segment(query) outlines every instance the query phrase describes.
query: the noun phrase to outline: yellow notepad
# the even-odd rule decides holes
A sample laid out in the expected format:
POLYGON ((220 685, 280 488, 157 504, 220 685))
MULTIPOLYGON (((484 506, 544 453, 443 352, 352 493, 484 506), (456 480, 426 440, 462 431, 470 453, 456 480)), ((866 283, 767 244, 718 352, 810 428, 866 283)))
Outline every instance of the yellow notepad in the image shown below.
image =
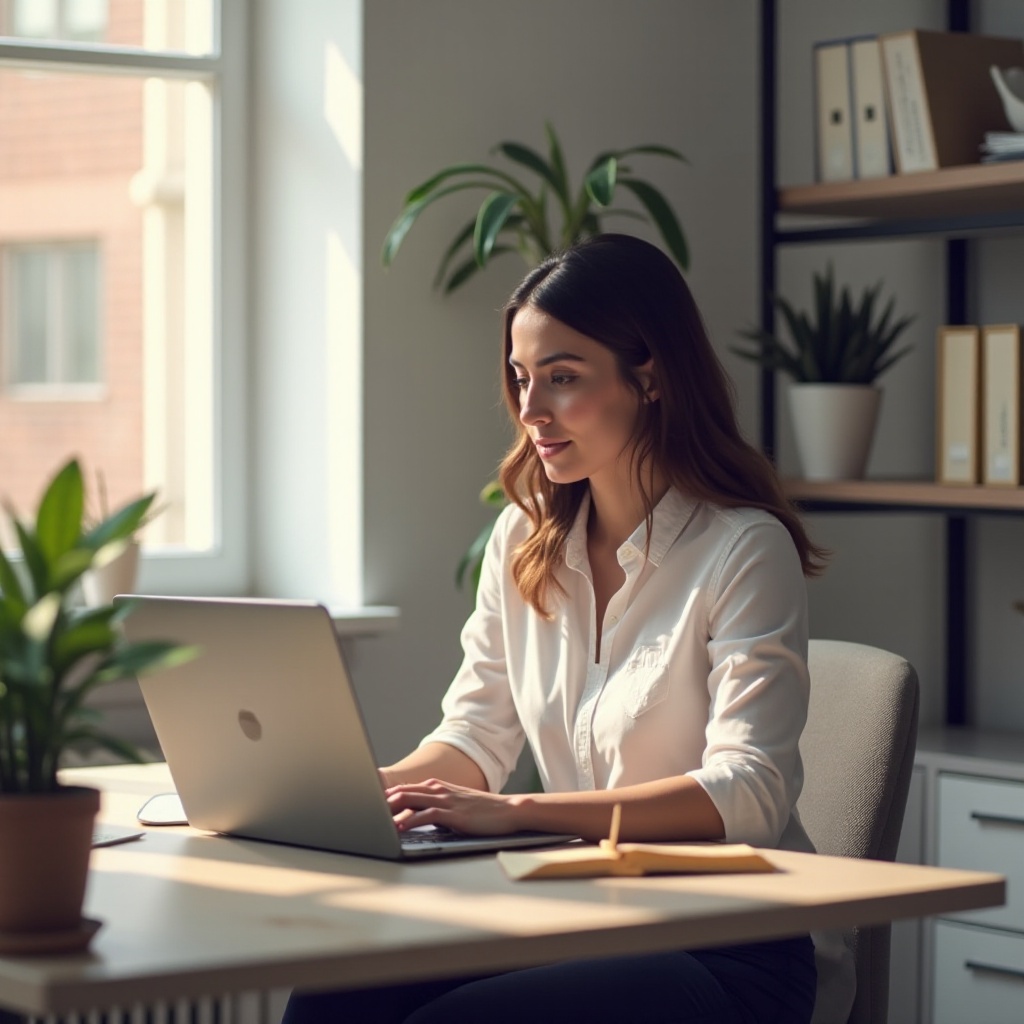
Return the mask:
POLYGON ((500 851, 497 856, 503 868, 511 879, 576 878, 611 876, 637 876, 649 874, 754 872, 770 872, 778 870, 761 852, 746 844, 697 843, 693 844, 654 844, 618 843, 617 839, 622 805, 616 804, 613 812, 611 834, 597 846, 565 847, 534 852, 500 851))

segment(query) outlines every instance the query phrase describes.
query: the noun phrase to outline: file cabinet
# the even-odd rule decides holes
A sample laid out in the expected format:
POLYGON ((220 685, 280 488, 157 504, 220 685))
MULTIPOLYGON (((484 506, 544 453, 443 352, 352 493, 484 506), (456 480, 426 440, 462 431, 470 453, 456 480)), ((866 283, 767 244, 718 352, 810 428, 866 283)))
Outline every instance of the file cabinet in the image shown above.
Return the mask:
POLYGON ((917 1018, 922 1024, 1019 1024, 1024 1018, 1024 737, 962 729, 925 730, 919 738, 915 772, 922 786, 922 862, 950 867, 975 868, 999 872, 1007 877, 1007 901, 1004 907, 961 913, 926 921, 921 934, 920 1012, 917 1018))

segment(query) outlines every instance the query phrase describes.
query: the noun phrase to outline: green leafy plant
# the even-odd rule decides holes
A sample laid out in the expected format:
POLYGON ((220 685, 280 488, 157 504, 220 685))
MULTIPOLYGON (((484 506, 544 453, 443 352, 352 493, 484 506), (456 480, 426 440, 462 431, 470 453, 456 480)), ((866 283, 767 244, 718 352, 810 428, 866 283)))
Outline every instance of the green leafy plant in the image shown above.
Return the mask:
POLYGON ((6 509, 20 546, 20 566, 0 550, 0 793, 45 792, 60 789, 56 776, 65 753, 92 746, 105 748, 125 760, 140 761, 139 752, 131 745, 97 729, 98 712, 86 705, 86 697, 98 686, 192 657, 193 649, 162 641, 128 643, 118 627, 132 610, 131 603, 85 608, 76 606, 73 594, 84 572, 117 558, 147 515, 156 495, 150 493, 124 506, 92 526, 84 525, 85 490, 80 465, 73 458, 51 479, 40 501, 34 523, 23 522, 11 508, 6 509))
POLYGON ((782 314, 789 336, 787 340, 758 328, 740 333, 755 344, 747 347, 733 347, 732 351, 771 370, 785 373, 799 383, 825 383, 870 384, 911 350, 911 345, 893 352, 895 341, 913 320, 912 315, 893 320, 895 299, 891 298, 877 317, 876 310, 882 287, 881 283, 864 291, 857 303, 846 286, 836 295, 833 271, 830 264, 825 274, 814 274, 814 307, 811 315, 797 310, 781 296, 774 296, 773 301, 782 314))
POLYGON ((648 182, 633 176, 631 161, 635 156, 659 156, 685 162, 685 157, 674 149, 659 145, 644 145, 600 153, 592 160, 580 186, 572 187, 561 145, 553 127, 547 123, 548 158, 530 147, 513 141, 500 142, 493 150, 539 179, 532 187, 505 169, 481 163, 459 163, 443 169, 409 192, 383 244, 382 263, 389 267, 407 233, 425 209, 444 197, 467 190, 485 190, 487 194, 474 217, 459 231, 442 256, 434 284, 448 294, 467 281, 496 255, 517 251, 529 266, 534 266, 551 253, 603 231, 603 218, 613 215, 651 221, 657 227, 669 253, 684 270, 689 266, 687 241, 675 213, 663 194, 648 182), (642 211, 611 206, 620 189, 632 194, 642 207, 642 211))

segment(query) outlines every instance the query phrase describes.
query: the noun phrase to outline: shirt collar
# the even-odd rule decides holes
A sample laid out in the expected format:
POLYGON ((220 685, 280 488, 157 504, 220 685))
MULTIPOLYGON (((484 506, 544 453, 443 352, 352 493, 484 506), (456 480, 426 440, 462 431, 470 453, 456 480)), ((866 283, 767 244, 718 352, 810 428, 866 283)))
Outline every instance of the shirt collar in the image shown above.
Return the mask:
MULTIPOLYGON (((696 502, 683 496, 676 488, 670 487, 653 511, 651 539, 647 560, 657 567, 690 520, 696 508, 696 502)), ((569 568, 580 569, 588 563, 586 531, 591 499, 589 489, 584 495, 567 539, 565 551, 566 563, 569 568)), ((620 565, 625 560, 630 549, 643 553, 647 540, 646 522, 642 520, 635 531, 618 550, 620 565)))

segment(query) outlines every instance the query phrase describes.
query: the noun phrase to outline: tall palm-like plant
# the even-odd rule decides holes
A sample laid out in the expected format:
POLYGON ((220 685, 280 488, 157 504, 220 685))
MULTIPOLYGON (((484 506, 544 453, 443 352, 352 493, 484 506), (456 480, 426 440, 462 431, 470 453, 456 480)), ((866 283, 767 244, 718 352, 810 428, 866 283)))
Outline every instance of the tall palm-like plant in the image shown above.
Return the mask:
MULTIPOLYGON (((504 141, 492 150, 531 174, 526 180, 500 167, 477 163, 460 163, 442 169, 407 194, 399 214, 387 234, 382 251, 382 264, 390 266, 410 229, 424 211, 438 200, 470 189, 488 192, 473 218, 463 226, 443 252, 433 284, 449 295, 486 266, 492 257, 516 251, 529 267, 582 239, 604 232, 606 217, 623 217, 654 224, 668 252, 684 271, 689 268, 689 251, 685 235, 671 204, 656 187, 632 174, 633 157, 658 156, 686 163, 686 158, 673 148, 652 144, 605 151, 594 157, 580 183, 573 187, 559 138, 551 124, 546 123, 547 157, 521 142, 504 141), (613 200, 624 192, 634 197, 640 208, 613 206, 613 200)), ((456 571, 456 585, 477 587, 484 550, 493 528, 493 519, 484 527, 460 561, 456 571)), ((481 502, 499 511, 507 502, 499 484, 493 480, 481 491, 481 502)))
POLYGON ((593 158, 579 186, 572 185, 560 141, 551 124, 546 124, 548 158, 521 142, 504 141, 493 149, 536 179, 532 182, 499 167, 481 163, 461 163, 444 168, 408 193, 398 216, 385 238, 381 262, 390 267, 404 238, 421 214, 438 200, 469 189, 488 192, 474 217, 462 227, 442 255, 434 284, 448 294, 463 284, 497 255, 516 251, 530 267, 552 253, 604 230, 604 218, 618 216, 652 222, 659 231, 669 253, 684 270, 690 265, 686 237, 669 202, 655 186, 633 175, 631 160, 638 156, 659 156, 685 162, 683 154, 663 145, 644 145, 602 152, 593 158), (641 210, 610 205, 621 190, 633 195, 641 210))

